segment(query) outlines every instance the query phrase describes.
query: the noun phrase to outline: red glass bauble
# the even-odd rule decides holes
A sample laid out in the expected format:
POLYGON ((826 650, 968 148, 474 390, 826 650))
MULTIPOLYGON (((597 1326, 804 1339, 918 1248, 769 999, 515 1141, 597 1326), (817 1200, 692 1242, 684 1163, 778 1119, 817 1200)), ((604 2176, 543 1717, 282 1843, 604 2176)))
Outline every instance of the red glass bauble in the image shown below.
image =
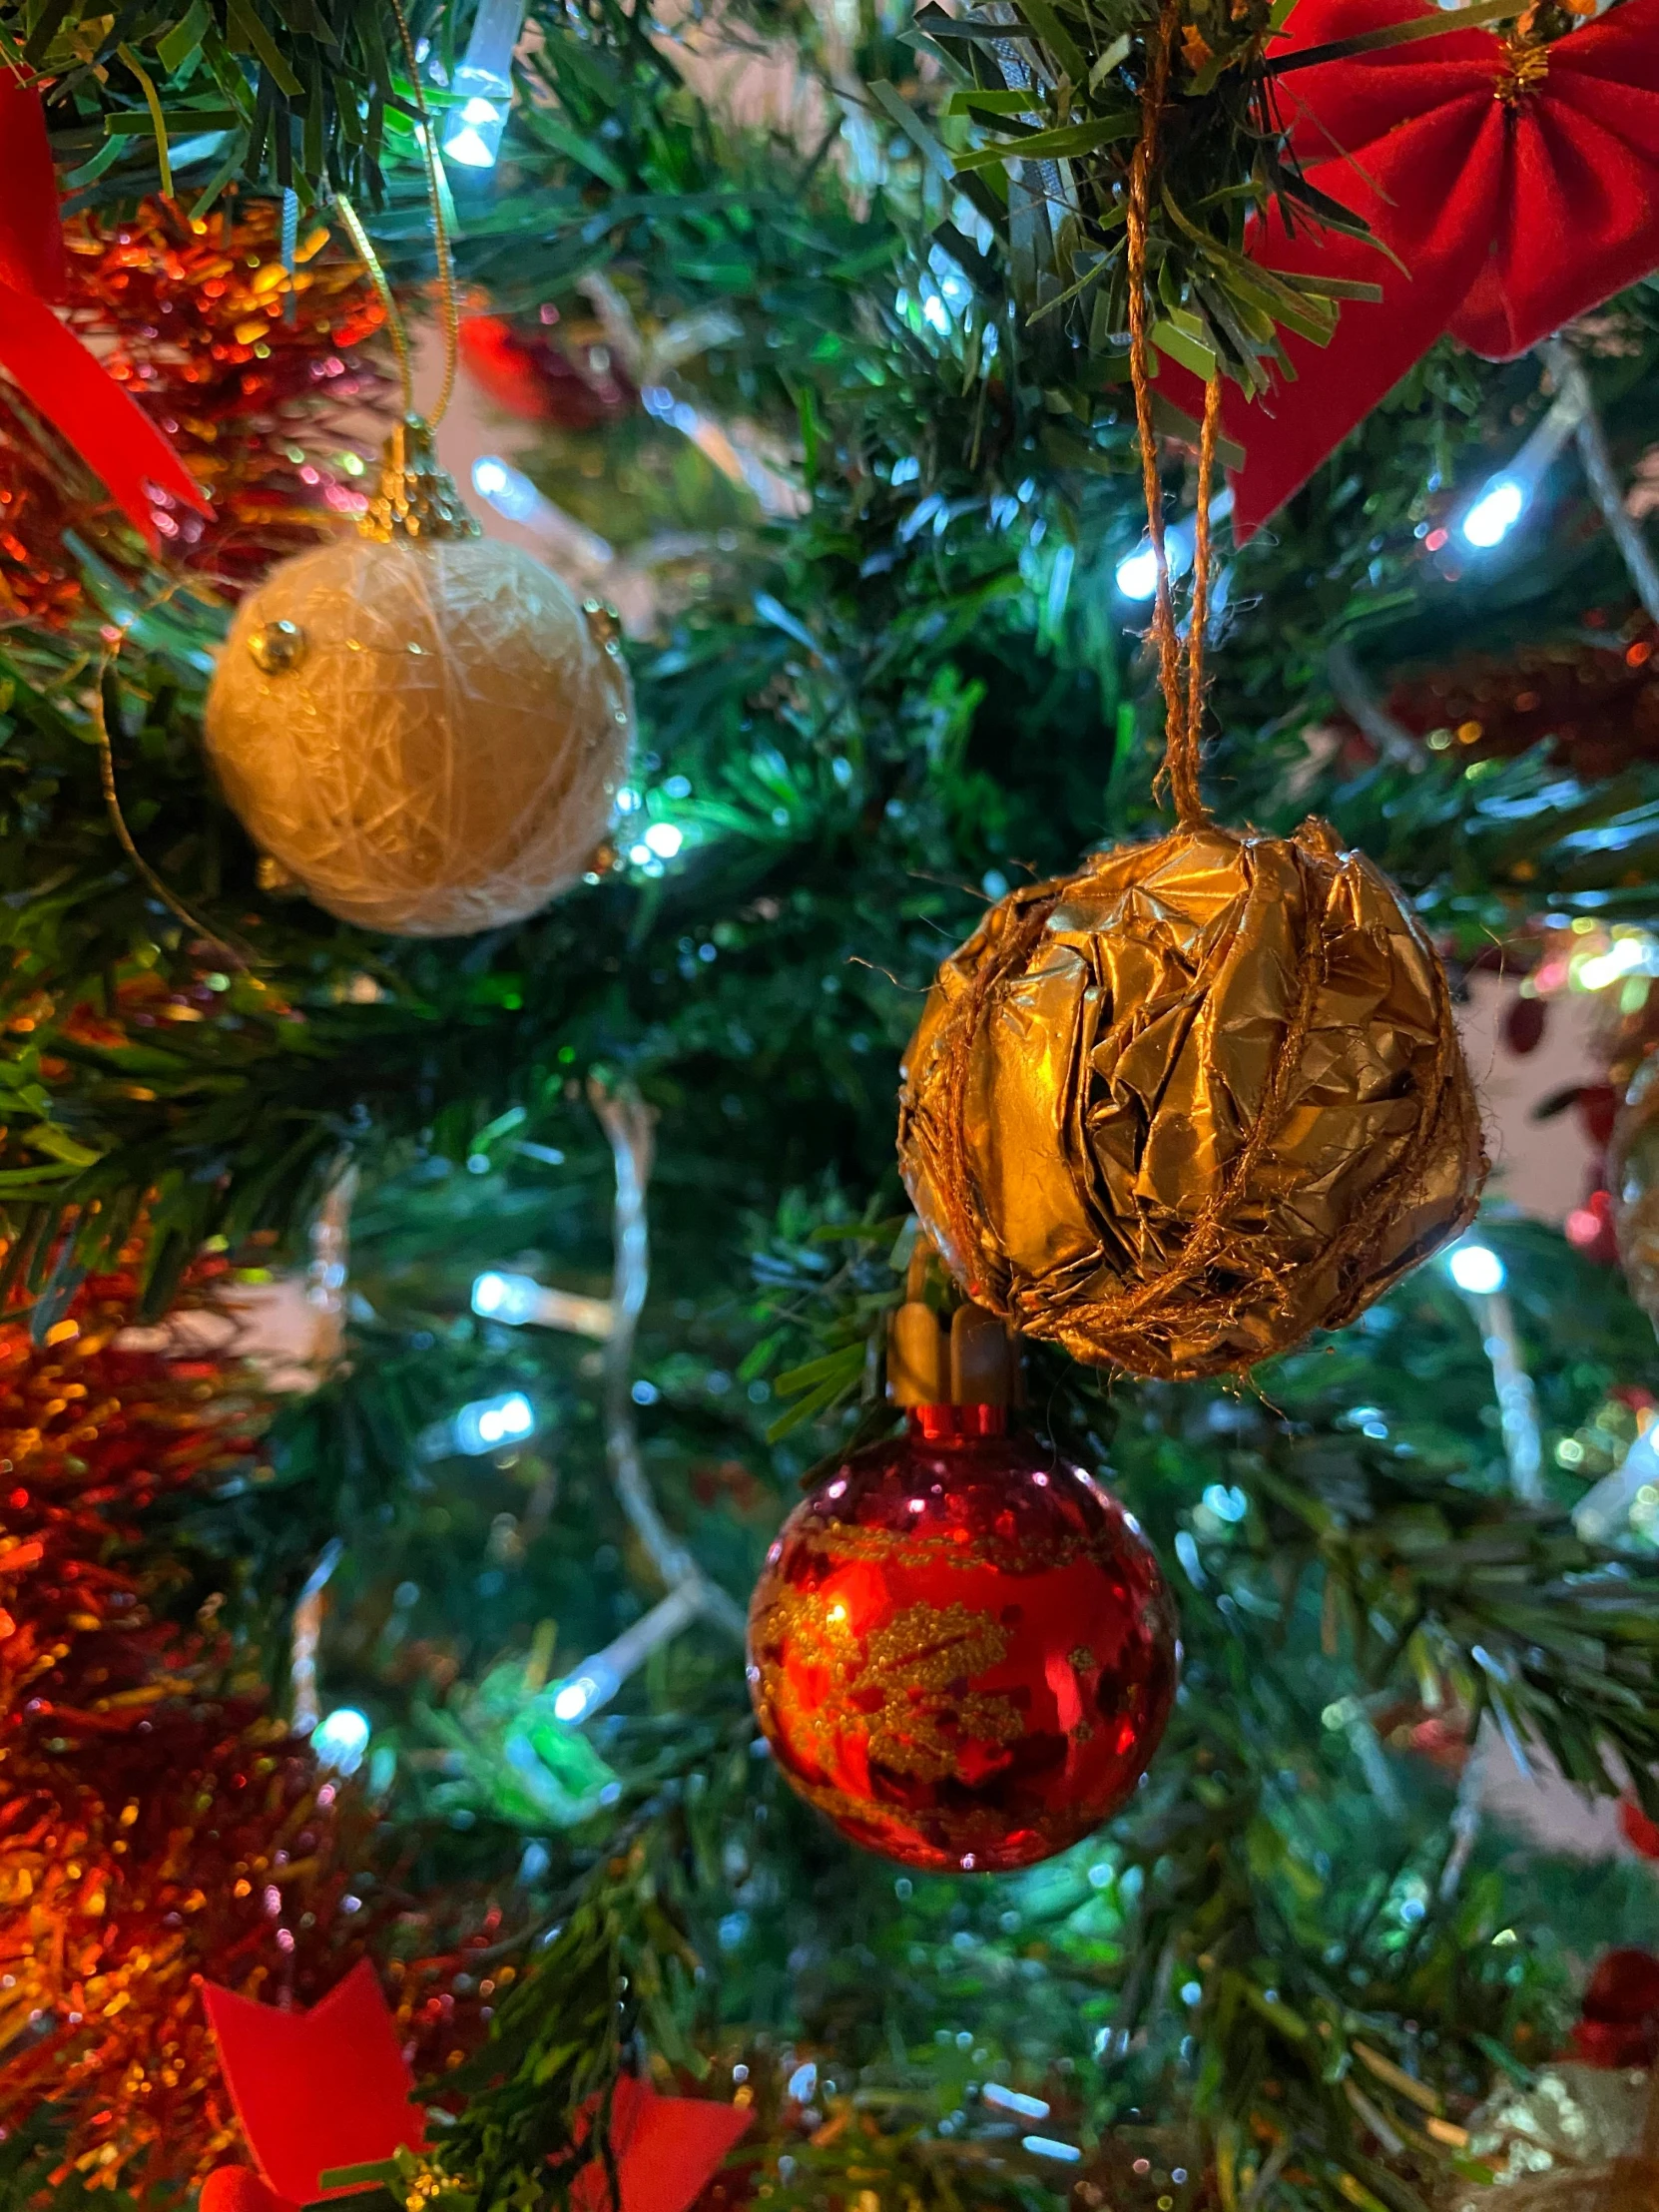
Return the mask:
POLYGON ((1610 2023, 1636 2023, 1659 2016, 1659 1958, 1644 1948, 1624 1946, 1607 1951, 1597 1963, 1584 1992, 1581 2009, 1586 2019, 1610 2023))
POLYGON ((1122 1806, 1158 1746, 1174 1695, 1178 1658, 1174 1611, 1154 1554, 1135 1522, 1099 1483, 1031 1435, 1002 1433, 998 1408, 924 1406, 911 1413, 908 1433, 853 1452, 793 1511, 770 1553, 751 1605, 749 1681, 759 1721, 789 1782, 855 1844, 916 1868, 994 1871, 1025 1867, 1071 1846, 1122 1806))
POLYGON ((520 418, 549 422, 559 429, 579 432, 597 428, 632 410, 638 396, 606 347, 598 352, 572 338, 576 359, 548 334, 488 313, 464 317, 459 332, 460 353, 471 380, 495 403, 520 418))
POLYGON ((1581 2017, 1571 2032, 1569 2053, 1583 2063, 1608 2068, 1651 2065, 1659 2054, 1659 1956, 1637 1947, 1619 1947, 1606 1952, 1595 1966, 1584 1993, 1581 2017))

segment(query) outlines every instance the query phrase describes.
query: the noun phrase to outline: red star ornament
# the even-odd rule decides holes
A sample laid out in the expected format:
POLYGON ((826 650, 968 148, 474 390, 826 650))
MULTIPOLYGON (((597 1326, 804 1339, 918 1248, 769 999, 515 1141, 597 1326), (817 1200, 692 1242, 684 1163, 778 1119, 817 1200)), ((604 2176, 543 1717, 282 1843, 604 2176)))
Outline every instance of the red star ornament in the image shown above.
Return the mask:
MULTIPOLYGON (((1230 382, 1224 391, 1223 428, 1247 453, 1235 483, 1234 535, 1242 542, 1274 512, 1444 332, 1492 360, 1513 357, 1659 266, 1659 0, 1626 0, 1606 15, 1546 46, 1524 48, 1483 28, 1460 29, 1283 71, 1277 93, 1307 182, 1366 222, 1380 245, 1323 229, 1300 216, 1289 232, 1278 207, 1249 227, 1248 254, 1269 270, 1381 285, 1381 301, 1343 300, 1337 332, 1328 346, 1285 333, 1294 381, 1276 373, 1273 390, 1252 403, 1230 382)), ((1314 49, 1437 13, 1417 0, 1301 0, 1272 56, 1277 64, 1314 49)), ((1198 380, 1166 359, 1159 388, 1194 415, 1203 405, 1198 380)))

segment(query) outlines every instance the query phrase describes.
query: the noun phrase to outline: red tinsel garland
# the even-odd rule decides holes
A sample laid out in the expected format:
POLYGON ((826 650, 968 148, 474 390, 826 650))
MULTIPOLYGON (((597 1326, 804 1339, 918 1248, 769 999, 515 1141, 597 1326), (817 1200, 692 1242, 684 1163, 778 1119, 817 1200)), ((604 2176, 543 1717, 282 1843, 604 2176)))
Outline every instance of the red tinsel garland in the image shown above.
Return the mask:
MULTIPOLYGON (((69 321, 163 430, 214 506, 211 520, 180 508, 156 510, 173 559, 235 592, 279 558, 310 546, 364 504, 355 474, 374 449, 390 389, 375 342, 384 314, 360 264, 339 254, 319 230, 303 240, 291 282, 280 259, 276 207, 265 201, 196 221, 166 201, 148 201, 118 225, 87 215, 67 225, 69 321)), ((64 531, 75 530, 124 575, 141 571, 144 549, 101 485, 10 385, 0 385, 0 615, 55 627, 73 619, 85 606, 76 560, 63 546, 64 531)))
MULTIPOLYGON (((236 2139, 200 1993, 208 1979, 255 1996, 313 2003, 411 1902, 361 1880, 375 1825, 364 1804, 321 1772, 304 1742, 228 1682, 234 1652, 208 1604, 182 1626, 167 1614, 180 1570, 167 1554, 142 1545, 142 1514, 162 1497, 225 1475, 255 1454, 266 1406, 239 1364, 124 1349, 136 1283, 118 1274, 89 1281, 38 1345, 24 1313, 0 1322, 0 2131, 16 2130, 48 2102, 62 2109, 67 2140, 52 2185, 71 2177, 136 2192, 198 2179, 236 2139)), ((457 1957, 414 1960, 399 1968, 399 2019, 422 2064, 440 2064, 465 2036, 450 1987, 457 1957)), ((194 1298, 210 1290, 213 1264, 192 1276, 194 1298)))
POLYGON ((117 1276, 91 1280, 39 1347, 22 1320, 0 1324, 0 1751, 72 1728, 103 1737, 132 1727, 134 1685, 147 1685, 142 1702, 154 1702, 156 1667, 184 1658, 175 1630, 155 1623, 146 1604, 156 1569, 129 1568, 121 1556, 137 1539, 136 1517, 158 1497, 248 1460, 254 1449, 258 1405, 215 1362, 173 1361, 122 1349, 119 1340, 137 1293, 132 1280, 117 1276))

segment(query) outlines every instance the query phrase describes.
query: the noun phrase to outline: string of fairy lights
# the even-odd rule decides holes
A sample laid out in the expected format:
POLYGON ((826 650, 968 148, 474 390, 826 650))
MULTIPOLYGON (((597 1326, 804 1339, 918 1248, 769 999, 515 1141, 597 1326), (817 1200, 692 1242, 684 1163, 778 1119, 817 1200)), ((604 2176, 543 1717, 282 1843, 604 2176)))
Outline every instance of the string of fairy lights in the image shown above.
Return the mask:
MULTIPOLYGON (((1463 559, 1494 555, 1539 507, 1546 482, 1569 443, 1576 443, 1584 473, 1618 542, 1639 596, 1659 620, 1659 597, 1637 525, 1609 508, 1605 451, 1584 371, 1566 346, 1556 345, 1545 360, 1554 396, 1512 458, 1416 533, 1429 557, 1454 546, 1463 559)), ((1502 1259, 1489 1243, 1469 1235, 1443 1256, 1447 1275, 1470 1311, 1490 1365, 1511 1488, 1522 1502, 1541 1502, 1542 1439, 1538 1405, 1518 1337, 1502 1259)), ((481 0, 464 56, 440 94, 439 148, 448 165, 476 175, 496 168, 514 98, 513 63, 526 12, 523 0, 481 0)), ((711 1610, 711 1592, 695 1569, 670 1564, 668 1593, 638 1621, 537 1695, 559 1724, 574 1729, 610 1700, 657 1649, 711 1610)), ((1614 993, 1623 1015, 1640 1008, 1659 969, 1659 938, 1637 927, 1578 920, 1547 932, 1525 994, 1614 993)), ((572 1294, 510 1270, 488 1269, 470 1287, 473 1315, 506 1327, 565 1331, 615 1350, 620 1328, 631 1343, 632 1325, 617 1302, 572 1294)), ((490 453, 472 465, 472 487, 499 515, 539 536, 564 566, 588 578, 617 578, 629 565, 608 542, 569 518, 512 462, 490 453)), ((318 1717, 315 1699, 316 1628, 322 1589, 338 1555, 334 1546, 307 1583, 294 1628, 294 1714, 323 1765, 351 1774, 368 1752, 372 1731, 368 1716, 346 1705, 318 1717)), ((641 385, 646 409, 693 441, 770 514, 792 511, 800 495, 770 459, 659 381, 641 385)), ((522 1389, 471 1400, 417 1439, 421 1457, 486 1456, 524 1443, 537 1432, 538 1411, 522 1389)), ((1659 1423, 1641 1432, 1621 1463, 1581 1500, 1575 1516, 1582 1533, 1602 1540, 1628 1524, 1633 1500, 1659 1482, 1659 1423)), ((626 856, 654 874, 678 857, 686 839, 678 825, 662 820, 643 823, 626 856)), ((1144 536, 1115 565, 1115 590, 1132 605, 1153 597, 1159 564, 1144 536)), ((1169 572, 1178 578, 1193 564, 1196 516, 1178 516, 1165 532, 1169 572)), ((1477 1816, 1478 1781, 1460 1796, 1459 1850, 1465 1858, 1477 1816)), ((1007 2093, 1008 2108, 1031 2120, 1046 2117, 1047 2106, 1007 2093)), ((918 305, 925 319, 950 313, 948 287, 918 305)), ((648 576, 658 549, 647 548, 630 565, 648 576)), ((1232 510, 1226 490, 1212 504, 1217 522, 1232 510)))

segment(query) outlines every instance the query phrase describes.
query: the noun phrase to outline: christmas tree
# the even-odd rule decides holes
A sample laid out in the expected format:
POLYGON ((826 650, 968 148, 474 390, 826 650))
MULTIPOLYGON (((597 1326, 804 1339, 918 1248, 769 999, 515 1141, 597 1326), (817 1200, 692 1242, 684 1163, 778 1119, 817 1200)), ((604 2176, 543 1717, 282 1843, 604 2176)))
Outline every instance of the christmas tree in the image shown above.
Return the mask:
POLYGON ((1637 1856, 1573 1860, 1492 1804, 1499 1769, 1547 1774, 1659 1857, 1659 1261, 1649 987, 1659 968, 1658 571, 1645 541, 1659 372, 1659 17, 1655 0, 1429 11, 1398 0, 633 9, 598 0, 169 0, 116 14, 8 5, 0 695, 0 2184, 8 2211, 77 2197, 255 2212, 347 2187, 429 2205, 803 2212, 1329 2212, 1647 2202, 1659 2005, 1653 1879, 1637 1856), (1587 1163, 1557 1227, 1503 1155, 1476 1024, 1499 1006, 1508 1068, 1548 1036, 1581 1040, 1548 1108, 1587 1163), (456 490, 410 413, 445 361, 500 443, 456 490), (467 518, 511 522, 569 588, 467 518))

